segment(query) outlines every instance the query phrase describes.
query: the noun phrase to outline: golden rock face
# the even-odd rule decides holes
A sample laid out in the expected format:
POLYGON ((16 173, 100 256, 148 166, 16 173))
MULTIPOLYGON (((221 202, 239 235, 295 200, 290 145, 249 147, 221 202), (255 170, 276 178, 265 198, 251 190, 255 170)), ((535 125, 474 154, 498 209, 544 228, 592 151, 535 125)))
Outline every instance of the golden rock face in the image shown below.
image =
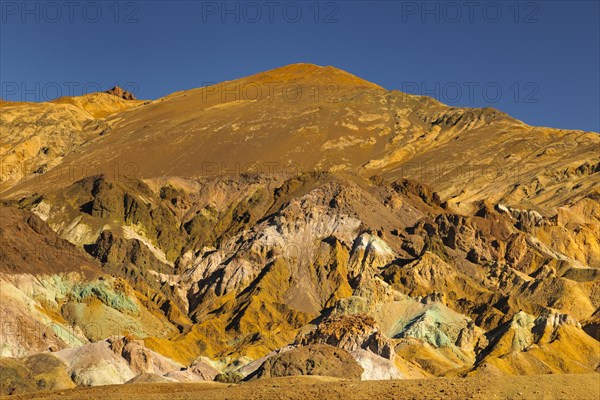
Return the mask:
POLYGON ((38 104, 0 104, 4 165, 33 163, 43 168, 2 169, 2 193, 9 218, 2 218, 2 234, 10 239, 1 254, 2 301, 10 303, 1 314, 19 332, 2 331, 2 355, 21 358, 1 365, 15 372, 14 390, 31 390, 26 377, 37 376, 32 355, 50 349, 58 353, 37 360, 52 366, 52 386, 58 388, 84 384, 98 371, 105 383, 124 383, 124 377, 159 381, 215 379, 228 382, 311 371, 333 371, 345 364, 352 378, 389 379, 482 374, 581 373, 597 370, 598 310, 600 306, 600 134, 532 127, 494 109, 454 109, 429 98, 389 91, 335 68, 298 63, 245 78, 173 94, 149 103, 102 93, 38 104), (97 363, 81 357, 88 350, 107 362, 97 363), (119 340, 134 344, 111 350, 119 340), (326 354, 336 355, 335 362, 326 363, 326 354), (30 249, 21 258, 19 249, 30 249))
POLYGON ((133 100, 125 100, 106 93, 94 93, 77 97, 62 97, 50 102, 38 103, 8 102, 0 102, 0 129, 2 133, 1 151, 2 159, 2 168, 0 172, 0 185, 5 188, 23 181, 33 176, 39 177, 61 163, 62 158, 87 142, 108 133, 111 128, 105 119, 112 114, 138 106, 144 102, 133 100))

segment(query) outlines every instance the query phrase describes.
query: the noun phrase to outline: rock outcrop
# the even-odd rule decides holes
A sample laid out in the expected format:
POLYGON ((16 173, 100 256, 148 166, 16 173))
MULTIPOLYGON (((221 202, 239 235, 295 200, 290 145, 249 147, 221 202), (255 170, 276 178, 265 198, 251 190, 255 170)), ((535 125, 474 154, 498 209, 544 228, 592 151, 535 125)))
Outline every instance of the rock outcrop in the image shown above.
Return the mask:
POLYGON ((386 359, 393 360, 394 353, 393 346, 388 338, 380 331, 374 318, 367 315, 334 315, 325 318, 317 327, 313 332, 307 334, 298 340, 298 345, 325 344, 340 348, 350 352, 357 350, 366 350, 371 352, 386 359))
POLYGON ((360 379, 363 372, 362 368, 349 353, 341 349, 326 345, 310 345, 296 348, 285 352, 268 359, 258 370, 254 376, 256 378, 264 378, 290 376, 305 375, 312 375, 327 376, 345 379, 360 379))
POLYGON ((137 100, 135 96, 131 93, 117 86, 114 87, 102 93, 104 93, 109 94, 115 96, 124 100, 137 100))

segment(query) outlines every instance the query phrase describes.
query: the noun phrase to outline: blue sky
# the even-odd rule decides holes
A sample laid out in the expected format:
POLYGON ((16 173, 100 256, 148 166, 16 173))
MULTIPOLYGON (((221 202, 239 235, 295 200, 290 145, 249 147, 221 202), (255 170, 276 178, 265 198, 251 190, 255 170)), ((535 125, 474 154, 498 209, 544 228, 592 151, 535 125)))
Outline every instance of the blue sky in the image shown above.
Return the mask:
POLYGON ((533 125, 600 131, 600 2, 594 1, 272 1, 243 2, 197 1, 85 1, 27 2, 2 0, 0 4, 0 65, 1 97, 10 100, 44 101, 58 96, 105 89, 116 83, 135 92, 139 98, 155 98, 177 91, 244 76, 291 63, 302 62, 336 66, 387 88, 428 95, 455 106, 477 107, 492 106, 533 125))

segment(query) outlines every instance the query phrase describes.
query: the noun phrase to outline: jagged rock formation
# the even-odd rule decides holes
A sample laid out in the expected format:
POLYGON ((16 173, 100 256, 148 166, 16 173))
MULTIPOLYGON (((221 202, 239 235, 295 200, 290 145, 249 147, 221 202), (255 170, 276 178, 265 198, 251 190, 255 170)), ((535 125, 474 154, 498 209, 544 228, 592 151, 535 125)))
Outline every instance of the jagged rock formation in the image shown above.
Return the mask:
POLYGON ((104 92, 105 93, 118 97, 125 100, 137 100, 133 94, 117 86, 114 87, 104 92))
MULTIPOLYGON (((75 150, 60 151, 45 176, 60 167, 94 163, 93 172, 50 180, 6 181, 1 225, 0 274, 3 327, 2 350, 4 393, 77 385, 148 382, 214 380, 234 382, 269 376, 320 374, 357 379, 400 379, 492 373, 501 374, 588 372, 598 371, 598 311, 600 307, 600 205, 597 133, 532 128, 494 109, 454 109, 428 98, 387 91, 335 68, 295 65, 227 83, 273 89, 269 95, 253 99, 221 97, 221 85, 177 93, 145 105, 116 111, 105 119, 94 118, 84 104, 92 104, 92 98, 76 98, 49 105, 2 104, 4 122, 16 143, 21 141, 19 129, 47 116, 47 126, 70 131, 94 120, 111 128, 105 134, 85 136, 75 150), (279 90, 287 84, 306 90, 333 82, 337 90, 326 98, 289 100, 279 90), (519 174, 489 177, 476 169, 500 163, 510 169, 519 166, 519 174), (432 177, 421 168, 433 160, 444 174, 432 177), (53 371, 50 378, 38 378, 43 368, 53 371)), ((134 102, 106 94, 96 94, 117 104, 134 102)), ((45 132, 33 130, 28 138, 43 141, 45 132)), ((32 152, 18 156, 41 159, 32 152)))
POLYGON ((394 354, 392 344, 380 331, 374 318, 367 315, 338 315, 340 316, 327 317, 324 321, 320 323, 316 330, 305 335, 299 341, 299 345, 326 344, 341 348, 350 352, 361 349, 370 351, 375 354, 388 359, 393 359, 394 354))

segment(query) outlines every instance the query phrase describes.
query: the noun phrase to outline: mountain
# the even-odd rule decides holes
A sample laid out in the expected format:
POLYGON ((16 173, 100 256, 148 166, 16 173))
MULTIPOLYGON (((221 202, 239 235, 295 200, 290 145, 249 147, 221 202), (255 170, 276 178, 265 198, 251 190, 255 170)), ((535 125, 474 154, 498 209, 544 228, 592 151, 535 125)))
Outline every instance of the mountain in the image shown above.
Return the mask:
POLYGON ((101 93, 46 103, 1 103, 2 146, 8 164, 23 163, 45 166, 2 173, 2 270, 3 321, 16 329, 2 332, 2 387, 4 393, 113 383, 212 380, 236 382, 291 375, 331 375, 354 379, 403 379, 494 374, 590 373, 599 370, 600 244, 600 134, 529 126, 495 109, 452 108, 432 99, 385 89, 336 68, 295 64, 233 81, 176 93, 154 101, 125 100, 121 95, 101 93), (52 364, 43 379, 38 375, 52 364))
MULTIPOLYGON (((444 198, 460 204, 484 199, 541 209, 575 201, 598 186, 598 178, 593 173, 600 168, 598 133, 531 127, 494 109, 469 109, 449 107, 430 98, 386 90, 335 68, 296 64, 236 80, 173 94, 132 110, 106 119, 113 133, 86 143, 85 148, 76 149, 61 161, 64 170, 73 166, 75 177, 87 175, 78 165, 82 162, 108 174, 118 168, 125 169, 122 173, 144 179, 159 176, 191 177, 250 171, 268 173, 318 170, 341 171, 366 177, 375 176, 413 178, 433 186, 444 198)), ((32 189, 32 185, 23 184, 5 194, 24 193, 32 189)), ((9 129, 18 120, 6 121, 9 129)))

